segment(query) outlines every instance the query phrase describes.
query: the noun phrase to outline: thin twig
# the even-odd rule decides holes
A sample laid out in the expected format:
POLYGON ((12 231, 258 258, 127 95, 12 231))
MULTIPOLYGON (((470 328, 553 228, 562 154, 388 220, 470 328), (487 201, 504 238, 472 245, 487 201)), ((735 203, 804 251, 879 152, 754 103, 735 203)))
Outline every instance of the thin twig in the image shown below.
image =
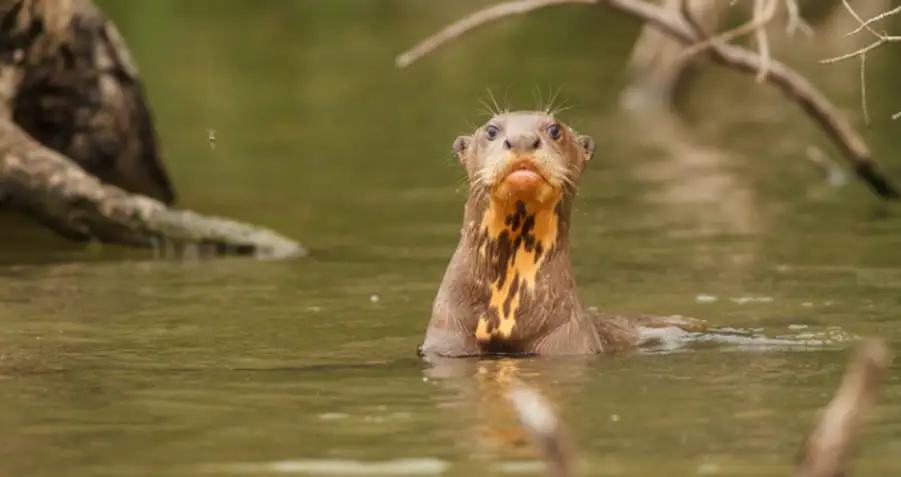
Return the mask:
MULTIPOLYGON (((846 0, 841 0, 845 8, 857 21, 860 25, 856 30, 849 35, 860 31, 865 28, 878 39, 870 44, 853 52, 820 61, 820 63, 832 63, 863 55, 878 47, 891 42, 901 42, 901 36, 891 36, 877 32, 870 25, 875 19, 865 21, 861 18, 846 0)), ((874 18, 883 18, 901 12, 901 7, 891 11, 881 14, 874 18)))
POLYGON ((786 33, 791 37, 798 30, 810 37, 814 34, 813 28, 804 20, 800 14, 800 9, 797 3, 797 0, 785 0, 785 4, 788 15, 788 18, 786 26, 786 33))
MULTIPOLYGON (((871 24, 879 20, 901 12, 901 7, 889 11, 876 16, 868 20, 864 20, 852 7, 847 0, 842 0, 843 7, 850 13, 859 24, 858 28, 847 35, 849 36, 859 32, 865 29, 878 39, 873 42, 855 51, 834 57, 820 60, 820 64, 830 64, 857 57, 860 59, 860 74, 862 101, 862 106, 865 122, 869 128, 870 120, 866 97, 866 72, 865 68, 866 60, 866 55, 870 52, 881 46, 891 42, 901 42, 901 36, 890 36, 879 32, 872 28, 871 24)), ((891 116, 894 121, 901 113, 891 116)))
POLYGON ((822 60, 820 60, 820 63, 825 64, 829 64, 864 55, 878 47, 883 45, 890 41, 886 36, 868 45, 853 52, 852 52, 835 57, 822 60))
POLYGON ((680 61, 686 57, 697 55, 712 47, 717 43, 728 43, 734 39, 745 35, 752 32, 759 31, 764 28, 766 24, 772 20, 775 14, 775 10, 776 1, 771 1, 768 5, 768 9, 759 16, 757 12, 759 3, 766 0, 755 0, 754 8, 755 14, 751 20, 733 29, 698 42, 685 49, 685 50, 676 61, 680 61))
POLYGON ((758 47, 761 60, 761 67, 756 77, 757 83, 762 83, 765 79, 768 72, 771 59, 768 35, 766 29, 767 24, 772 20, 775 14, 777 4, 776 0, 755 0, 754 13, 754 19, 760 21, 760 26, 755 29, 755 36, 758 47))
POLYGON ((680 5, 680 11, 684 19, 692 28, 696 36, 700 39, 707 39, 709 36, 696 17, 691 9, 691 0, 681 0, 680 5))
POLYGON ((867 29, 878 36, 881 36, 871 28, 872 24, 881 20, 899 13, 901 13, 901 6, 900 6, 869 19, 870 20, 863 21, 850 6, 847 2, 847 0, 842 0, 846 8, 860 22, 860 26, 856 29, 848 34, 849 37, 865 29, 867 29))
POLYGON ((871 26, 860 17, 847 0, 841 0, 844 7, 860 25, 854 32, 848 34, 847 36, 851 36, 856 33, 863 29, 867 29, 871 33, 878 38, 882 38, 882 35, 874 30, 871 26))
POLYGON ((860 57, 860 71, 861 93, 861 97, 862 109, 866 126, 869 127, 871 123, 867 101, 866 78, 866 54, 862 54, 860 57))
POLYGON ((518 0, 520 1, 505 2, 487 8, 470 15, 448 26, 419 44, 414 48, 398 56, 395 61, 396 67, 403 68, 445 44, 457 38, 468 31, 484 24, 510 16, 525 14, 542 8, 565 4, 596 4, 599 0, 518 0))
POLYGON ((891 361, 891 355, 885 344, 877 340, 869 340, 862 343, 861 347, 846 371, 839 388, 802 444, 799 455, 796 477, 834 477, 846 474, 850 459, 856 450, 862 429, 871 412, 881 388, 891 361))

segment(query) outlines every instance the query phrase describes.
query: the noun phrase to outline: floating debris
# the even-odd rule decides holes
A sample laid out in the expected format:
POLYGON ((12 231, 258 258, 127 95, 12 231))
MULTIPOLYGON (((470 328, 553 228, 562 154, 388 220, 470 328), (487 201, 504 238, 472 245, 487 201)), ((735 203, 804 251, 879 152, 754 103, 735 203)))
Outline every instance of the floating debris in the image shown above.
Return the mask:
POLYGON ((769 303, 775 300, 771 297, 734 297, 729 300, 736 304, 759 303, 769 303))
POLYGON ((235 474, 258 474, 262 472, 274 473, 318 475, 363 475, 367 476, 380 475, 436 475, 444 473, 451 467, 449 463, 442 460, 426 458, 418 459, 411 458, 386 461, 363 461, 336 459, 311 459, 278 461, 255 463, 241 463, 208 465, 200 466, 199 471, 235 474))
POLYGON ((323 413, 316 416, 321 420, 331 421, 332 420, 339 420, 348 418, 350 415, 345 413, 327 412, 328 413, 323 413))

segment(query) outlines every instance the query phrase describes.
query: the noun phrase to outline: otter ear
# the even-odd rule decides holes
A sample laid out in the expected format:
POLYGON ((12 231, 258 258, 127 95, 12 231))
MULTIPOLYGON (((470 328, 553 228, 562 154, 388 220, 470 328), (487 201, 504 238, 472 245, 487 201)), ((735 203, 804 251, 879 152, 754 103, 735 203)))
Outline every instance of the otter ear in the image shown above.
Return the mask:
POLYGON ((586 155, 586 160, 590 160, 593 156, 596 149, 596 144, 592 137, 587 135, 579 135, 577 138, 578 143, 581 145, 586 155))
POLYGON ((462 164, 465 154, 471 143, 472 138, 471 136, 461 135, 456 138, 453 144, 453 150, 462 164))

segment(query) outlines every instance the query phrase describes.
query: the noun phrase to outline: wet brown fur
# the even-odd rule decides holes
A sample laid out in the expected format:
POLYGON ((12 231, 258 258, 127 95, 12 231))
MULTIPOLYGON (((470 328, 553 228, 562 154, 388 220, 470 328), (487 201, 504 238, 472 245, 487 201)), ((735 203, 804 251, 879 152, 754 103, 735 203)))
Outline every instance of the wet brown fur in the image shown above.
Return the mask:
POLYGON ((584 308, 572 275, 568 243, 572 204, 578 189, 578 181, 595 148, 592 138, 578 133, 546 112, 511 112, 497 115, 470 136, 461 136, 454 142, 454 151, 467 171, 469 187, 460 241, 447 269, 433 305, 432 316, 420 351, 422 355, 467 356, 489 354, 536 354, 540 355, 591 354, 623 350, 639 344, 639 326, 697 326, 696 322, 666 317, 628 317, 589 314, 584 308), (511 168, 510 164, 523 162, 523 156, 547 180, 533 196, 516 195, 506 190, 500 178, 511 168), (506 152, 498 145, 507 140, 540 144, 537 148, 523 153, 506 152), (555 139, 548 132, 551 125, 556 125, 560 133, 555 139), (500 132, 493 140, 486 132, 489 126, 500 132))

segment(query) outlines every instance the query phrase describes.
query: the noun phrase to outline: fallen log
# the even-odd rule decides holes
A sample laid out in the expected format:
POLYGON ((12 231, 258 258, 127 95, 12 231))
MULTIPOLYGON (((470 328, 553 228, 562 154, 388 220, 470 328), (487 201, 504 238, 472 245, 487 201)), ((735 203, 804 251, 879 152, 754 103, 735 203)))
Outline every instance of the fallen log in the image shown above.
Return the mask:
POLYGON ((297 257, 308 253, 300 244, 271 230, 189 211, 168 209, 177 196, 167 172, 152 117, 134 60, 114 24, 89 0, 0 0, 0 205, 21 210, 66 238, 82 241, 95 240, 132 246, 185 250, 195 245, 207 253, 249 255, 264 258, 297 257))
POLYGON ((217 254, 251 255, 260 258, 286 258, 306 255, 306 250, 299 244, 271 230, 215 217, 208 217, 189 211, 171 209, 159 200, 131 193, 110 184, 105 184, 64 156, 39 144, 15 124, 6 119, 0 119, 0 201, 26 212, 63 236, 75 240, 96 240, 132 246, 159 248, 178 248, 197 246, 217 254))

